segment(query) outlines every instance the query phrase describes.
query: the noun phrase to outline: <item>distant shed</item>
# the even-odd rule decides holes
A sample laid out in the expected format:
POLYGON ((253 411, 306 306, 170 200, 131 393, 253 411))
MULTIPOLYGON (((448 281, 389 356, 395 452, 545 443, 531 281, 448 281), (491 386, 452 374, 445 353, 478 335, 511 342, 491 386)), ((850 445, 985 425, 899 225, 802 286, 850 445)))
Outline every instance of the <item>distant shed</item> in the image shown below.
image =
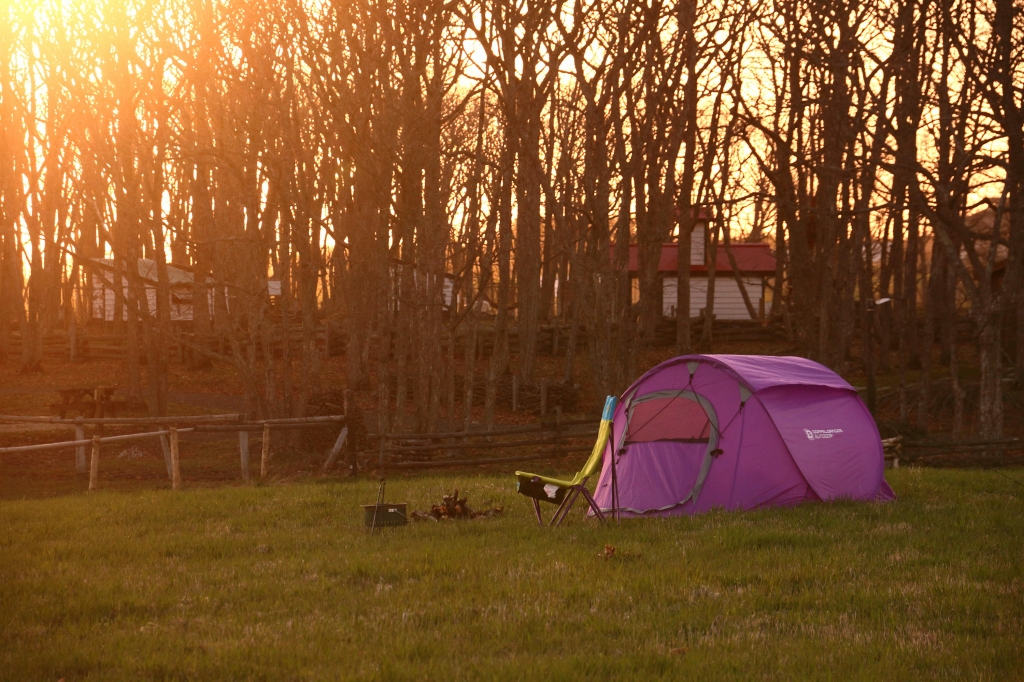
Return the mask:
MULTIPOLYGON (((740 272, 740 278, 756 311, 764 315, 767 280, 775 276, 776 261, 768 243, 734 243, 730 246, 740 272)), ((721 246, 717 249, 714 308, 715 318, 726 320, 751 320, 751 316, 744 302, 725 248, 721 246)), ((708 261, 703 240, 694 238, 691 248, 690 283, 690 317, 698 317, 707 304, 709 273, 708 261)), ((678 244, 667 243, 662 245, 658 272, 662 282, 662 298, 661 305, 663 316, 672 318, 676 317, 678 244)), ((638 270, 637 245, 631 243, 629 262, 630 276, 636 278, 638 270)))
MULTIPOLYGON (((91 319, 112 322, 115 316, 116 302, 115 282, 119 277, 123 295, 127 298, 128 288, 128 278, 115 272, 115 259, 105 258, 103 259, 87 259, 90 266, 91 302, 91 319)), ((169 291, 170 320, 178 322, 190 322, 193 318, 194 278, 192 272, 168 263, 167 268, 169 291)), ((138 273, 142 280, 150 315, 156 316, 157 288, 157 262, 152 259, 140 258, 137 263, 138 273)), ((209 286, 206 288, 210 310, 214 305, 213 288, 209 286)), ((127 320, 127 309, 122 309, 122 319, 127 320)))

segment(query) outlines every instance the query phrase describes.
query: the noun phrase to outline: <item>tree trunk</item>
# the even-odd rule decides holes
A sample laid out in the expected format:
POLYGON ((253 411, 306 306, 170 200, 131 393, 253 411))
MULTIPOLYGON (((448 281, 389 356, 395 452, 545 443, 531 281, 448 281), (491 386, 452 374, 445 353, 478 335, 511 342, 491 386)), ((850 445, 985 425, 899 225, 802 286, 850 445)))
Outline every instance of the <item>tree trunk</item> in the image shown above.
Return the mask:
POLYGON ((493 348, 486 375, 484 414, 484 423, 488 430, 493 428, 499 381, 508 369, 508 316, 510 285, 511 207, 513 164, 512 154, 507 142, 502 155, 500 174, 500 179, 497 183, 499 197, 497 209, 498 220, 495 251, 497 255, 499 277, 498 281, 497 316, 495 320, 493 348))
POLYGON ((1002 324, 1001 316, 997 313, 987 315, 978 320, 979 336, 980 389, 978 422, 979 428, 979 435, 985 438, 1000 438, 1003 434, 1003 412, 1001 358, 1002 350, 1000 339, 1002 324))
MULTIPOLYGON (((683 169, 679 189, 681 201, 679 207, 679 234, 677 260, 676 334, 676 354, 681 355, 691 353, 690 296, 691 243, 696 209, 693 204, 693 193, 696 168, 697 108, 697 47, 694 33, 696 21, 696 0, 683 0, 679 5, 679 25, 684 34, 687 80, 684 98, 683 115, 685 128, 683 169)), ((697 239, 704 239, 703 235, 697 235, 697 239)))

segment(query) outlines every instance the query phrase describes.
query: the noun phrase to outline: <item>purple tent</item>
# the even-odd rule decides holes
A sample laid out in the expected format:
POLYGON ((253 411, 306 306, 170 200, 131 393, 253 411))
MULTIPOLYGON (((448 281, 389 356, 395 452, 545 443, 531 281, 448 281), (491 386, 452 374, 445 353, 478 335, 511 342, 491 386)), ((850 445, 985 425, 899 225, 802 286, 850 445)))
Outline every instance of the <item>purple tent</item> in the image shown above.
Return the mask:
POLYGON ((665 361, 644 374, 622 396, 614 414, 613 429, 594 497, 602 510, 611 510, 611 446, 615 443, 620 512, 624 515, 670 516, 700 513, 716 507, 738 509, 797 504, 810 500, 892 500, 895 496, 883 477, 883 449, 875 422, 855 391, 846 381, 824 366, 804 358, 730 355, 688 355, 665 361))

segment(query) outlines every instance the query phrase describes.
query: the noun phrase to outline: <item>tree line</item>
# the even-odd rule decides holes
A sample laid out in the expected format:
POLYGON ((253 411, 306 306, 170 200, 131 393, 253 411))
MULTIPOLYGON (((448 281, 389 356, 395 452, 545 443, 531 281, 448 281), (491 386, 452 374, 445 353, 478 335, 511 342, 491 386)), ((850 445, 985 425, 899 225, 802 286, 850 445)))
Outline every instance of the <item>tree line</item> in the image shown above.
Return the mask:
POLYGON ((736 267, 730 240, 769 240, 778 259, 769 313, 805 355, 839 370, 856 361, 898 371, 902 420, 926 426, 935 343, 961 405, 954 322, 959 311, 971 318, 979 350, 979 434, 1001 434, 1005 366, 1024 357, 1024 333, 1007 354, 1007 320, 1024 329, 1021 262, 1024 232, 1024 5, 1020 0, 913 0, 880 4, 846 0, 513 0, 384 0, 95 0, 88 2, 6 3, 0 15, 0 356, 19 331, 25 372, 41 367, 43 333, 85 320, 90 259, 110 257, 129 284, 115 289, 114 327, 126 339, 129 390, 164 412, 170 329, 168 264, 193 272, 193 357, 231 361, 244 381, 248 411, 263 416, 302 415, 321 386, 317 328, 326 318, 343 331, 349 386, 377 393, 381 428, 412 409, 419 429, 434 429, 442 416, 469 420, 473 381, 457 396, 455 378, 483 364, 485 421, 493 422, 499 380, 510 367, 509 331, 516 330, 520 379, 535 381, 540 325, 554 318, 567 327, 565 370, 570 376, 578 334, 585 334, 591 370, 601 394, 620 392, 635 376, 661 316, 658 265, 664 242, 679 243, 676 311, 690 311, 689 258, 698 209, 710 214, 708 299, 696 337, 689 314, 675 316, 678 353, 714 348, 714 270, 720 248, 736 267), (153 313, 135 264, 140 256, 155 260, 158 292, 153 313), (495 338, 489 358, 479 358, 478 339, 485 329, 495 338), (920 368, 920 387, 911 401, 905 374, 920 368), (630 280, 627 243, 637 244, 636 283, 630 280), (271 347, 295 328, 302 342, 271 347), (144 386, 138 352, 149 362, 144 386))

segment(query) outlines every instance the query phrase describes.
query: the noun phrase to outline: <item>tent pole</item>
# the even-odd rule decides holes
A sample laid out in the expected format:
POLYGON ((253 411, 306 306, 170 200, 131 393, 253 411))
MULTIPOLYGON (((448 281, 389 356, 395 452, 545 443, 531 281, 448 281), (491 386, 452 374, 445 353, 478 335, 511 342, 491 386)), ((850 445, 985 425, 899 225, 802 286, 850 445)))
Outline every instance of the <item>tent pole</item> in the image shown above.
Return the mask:
POLYGON ((612 514, 618 524, 620 520, 618 509, 619 504, 618 495, 616 460, 616 446, 614 426, 614 412, 609 426, 610 430, 611 460, 612 486, 611 496, 612 500, 612 514))

